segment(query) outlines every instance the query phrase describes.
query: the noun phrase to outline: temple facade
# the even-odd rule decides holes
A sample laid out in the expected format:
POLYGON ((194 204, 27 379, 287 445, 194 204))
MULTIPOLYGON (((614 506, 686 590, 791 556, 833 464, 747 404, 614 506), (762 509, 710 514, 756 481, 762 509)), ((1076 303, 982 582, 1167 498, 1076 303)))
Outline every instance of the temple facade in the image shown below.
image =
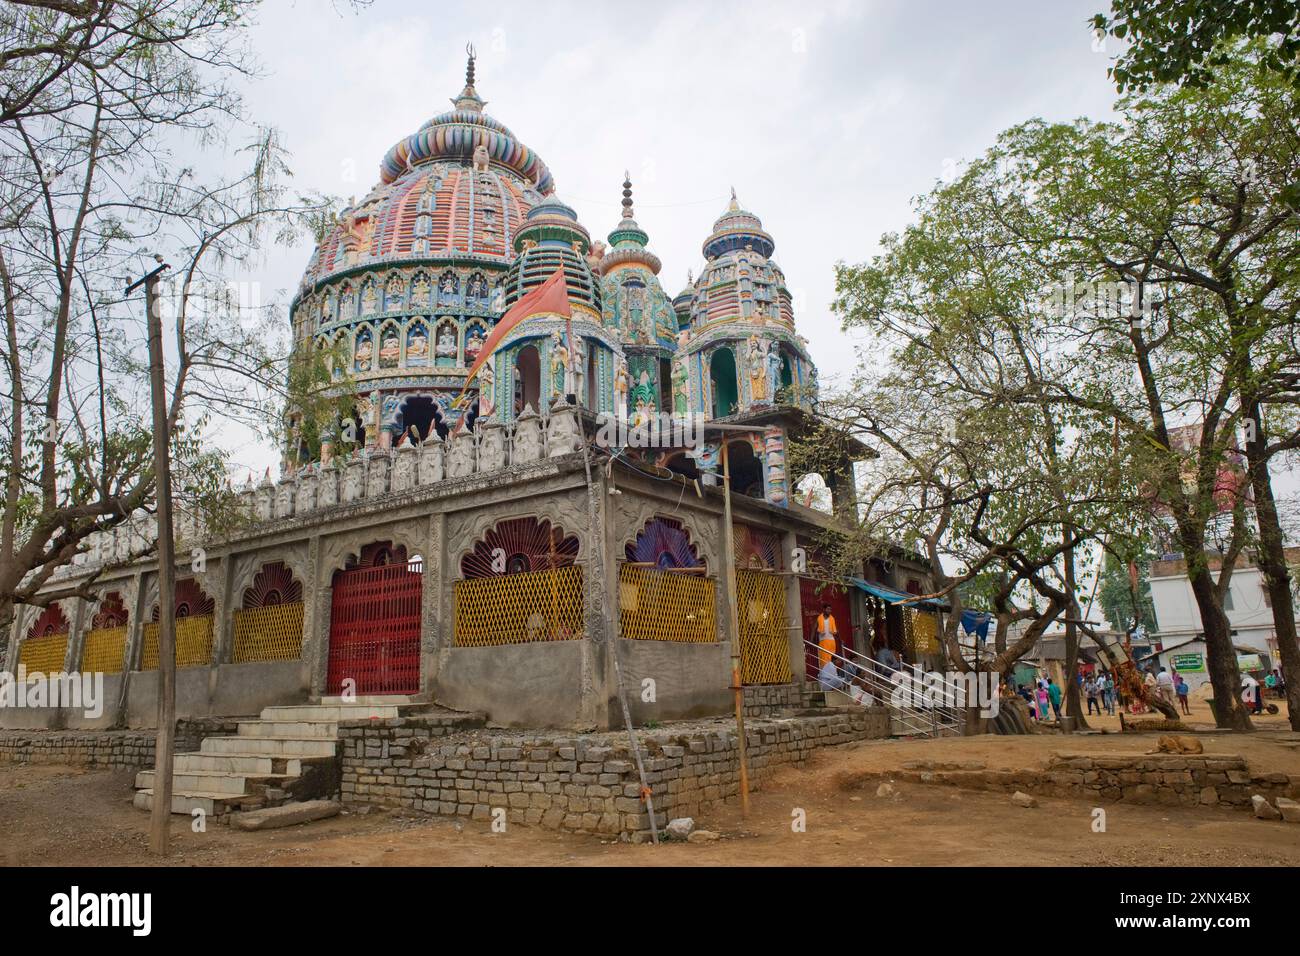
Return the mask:
MULTIPOLYGON (((316 363, 351 412, 305 439, 304 409, 291 407, 281 474, 242 491, 246 520, 218 531, 184 517, 177 525, 177 714, 182 717, 224 716, 346 692, 437 701, 507 726, 606 727, 618 724, 620 687, 639 721, 721 714, 730 707, 731 612, 723 571, 728 550, 736 565, 736 616, 745 684, 800 687, 808 670, 805 637, 823 602, 833 604, 846 647, 904 640, 907 614, 878 596, 929 587, 923 563, 905 557, 862 570, 877 589, 870 595, 824 574, 834 519, 795 500, 784 448, 817 420, 817 372, 800 335, 771 234, 733 195, 701 244, 704 262, 671 298, 660 282, 661 262, 635 216, 632 182, 622 179, 622 216, 604 241, 595 240, 558 194, 544 161, 483 109, 471 57, 464 88, 445 111, 393 146, 381 163, 379 184, 342 214, 315 249, 290 309, 296 355, 316 363), (510 330, 472 382, 468 374, 504 312, 559 270, 563 272, 571 314, 535 313, 510 330), (609 420, 642 424, 656 418, 700 424, 699 441, 608 442, 600 430, 609 420), (735 515, 725 524, 721 459, 725 443, 735 515)), ((52 604, 20 614, 5 652, 6 669, 105 673, 110 706, 96 718, 53 709, 5 712, 8 726, 151 726, 157 696, 157 573, 147 554, 157 531, 144 517, 101 535, 47 587, 52 604)), ((850 459, 827 482, 840 495, 852 495, 850 459)))

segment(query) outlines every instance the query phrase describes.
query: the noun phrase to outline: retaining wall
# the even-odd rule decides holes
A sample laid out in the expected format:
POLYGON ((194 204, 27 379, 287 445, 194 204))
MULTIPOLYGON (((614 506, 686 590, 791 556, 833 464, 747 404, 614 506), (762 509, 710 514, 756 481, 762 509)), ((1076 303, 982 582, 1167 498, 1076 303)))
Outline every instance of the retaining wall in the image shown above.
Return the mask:
MULTIPOLYGON (((649 829, 649 817, 641 800, 639 776, 625 736, 613 733, 563 736, 486 731, 469 734, 416 717, 340 725, 343 803, 353 805, 376 805, 491 821, 499 808, 509 823, 541 826, 549 829, 603 834, 638 833, 649 829)), ((739 794, 736 733, 724 720, 643 734, 639 738, 659 826, 674 817, 697 815, 739 794)), ((823 716, 754 721, 746 726, 751 788, 780 765, 802 765, 817 748, 889 736, 888 712, 880 710, 829 711, 823 716)))

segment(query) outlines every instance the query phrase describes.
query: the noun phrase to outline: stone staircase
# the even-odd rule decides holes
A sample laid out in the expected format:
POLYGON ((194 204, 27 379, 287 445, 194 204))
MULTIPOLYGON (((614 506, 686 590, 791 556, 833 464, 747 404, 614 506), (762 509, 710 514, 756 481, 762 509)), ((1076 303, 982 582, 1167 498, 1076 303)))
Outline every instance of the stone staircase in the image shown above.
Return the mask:
MULTIPOLYGON (((236 735, 205 737, 198 751, 174 755, 171 813, 192 814, 196 809, 213 818, 234 811, 251 810, 296 801, 329 796, 338 789, 338 726, 341 721, 391 718, 428 705, 412 703, 409 697, 361 697, 346 702, 340 697, 324 697, 319 703, 267 707, 257 719, 239 720, 236 735)), ((138 809, 152 810, 155 771, 147 770, 137 773, 134 804, 138 809)))

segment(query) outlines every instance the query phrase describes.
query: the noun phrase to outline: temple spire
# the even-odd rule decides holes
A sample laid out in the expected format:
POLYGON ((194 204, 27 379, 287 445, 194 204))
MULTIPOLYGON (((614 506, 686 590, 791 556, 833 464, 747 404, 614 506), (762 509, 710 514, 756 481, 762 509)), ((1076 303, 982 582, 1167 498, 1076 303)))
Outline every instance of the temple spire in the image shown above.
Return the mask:
POLYGON ((625 178, 623 184, 622 196, 623 220, 634 220, 633 210, 632 187, 630 179, 630 174, 625 169, 625 178))
POLYGON ((451 100, 457 109, 481 113, 486 102, 479 97, 475 88, 475 70, 476 52, 472 43, 467 43, 466 47, 467 61, 465 86, 458 97, 451 100))

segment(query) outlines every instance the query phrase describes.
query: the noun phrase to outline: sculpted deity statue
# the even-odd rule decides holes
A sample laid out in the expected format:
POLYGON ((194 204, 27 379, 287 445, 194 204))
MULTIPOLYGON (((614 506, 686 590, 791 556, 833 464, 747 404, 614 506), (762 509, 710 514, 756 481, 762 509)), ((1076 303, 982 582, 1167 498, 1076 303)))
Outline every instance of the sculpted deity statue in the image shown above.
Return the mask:
POLYGON ((771 400, 775 403, 780 384, 780 378, 782 361, 779 349, 771 348, 766 357, 767 389, 771 400))
POLYGON ((494 371, 492 361, 485 361, 477 375, 477 380, 479 388, 479 394, 478 403, 480 420, 485 420, 491 416, 495 409, 494 371))
POLYGON ((552 341, 550 351, 551 371, 553 390, 562 395, 566 393, 566 382, 568 374, 569 355, 558 331, 552 333, 552 341))
POLYGON ((628 395, 630 384, 630 378, 625 356, 620 354, 617 358, 614 380, 615 405, 620 414, 626 414, 628 395))
POLYGON ((421 307, 425 306, 429 303, 430 289, 430 284, 428 280, 424 275, 420 275, 413 284, 411 295, 411 304, 416 307, 421 307))
POLYGON ((672 389, 674 408, 674 414, 683 418, 688 412, 689 400, 688 373, 685 357, 679 357, 674 360, 672 367, 672 389))
POLYGON ((456 347, 455 334, 449 325, 443 324, 439 329, 435 352, 440 364, 453 364, 456 356, 456 347))
POLYGON ((751 336, 748 341, 748 358, 751 399, 752 403, 764 403, 770 398, 767 389, 766 358, 766 343, 755 336, 751 336))
POLYGON ((475 148, 473 154, 473 166, 476 171, 487 171, 490 163, 490 157, 486 147, 481 141, 475 148))

